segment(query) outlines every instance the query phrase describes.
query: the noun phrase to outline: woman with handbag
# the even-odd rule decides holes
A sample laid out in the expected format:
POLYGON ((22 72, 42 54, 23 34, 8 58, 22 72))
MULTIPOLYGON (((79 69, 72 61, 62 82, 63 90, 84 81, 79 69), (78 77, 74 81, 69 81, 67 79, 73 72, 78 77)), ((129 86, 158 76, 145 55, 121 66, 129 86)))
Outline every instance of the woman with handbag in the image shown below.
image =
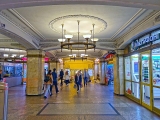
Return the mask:
POLYGON ((51 94, 50 87, 52 84, 53 78, 52 77, 51 70, 49 70, 45 78, 44 83, 46 85, 46 89, 44 95, 45 100, 46 99, 48 95, 48 93, 51 94))

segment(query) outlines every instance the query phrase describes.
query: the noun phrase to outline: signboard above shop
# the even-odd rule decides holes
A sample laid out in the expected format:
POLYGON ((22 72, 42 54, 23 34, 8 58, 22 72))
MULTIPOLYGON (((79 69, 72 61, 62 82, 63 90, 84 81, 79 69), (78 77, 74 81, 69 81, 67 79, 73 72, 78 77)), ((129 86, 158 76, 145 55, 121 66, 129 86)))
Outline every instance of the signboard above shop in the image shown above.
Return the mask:
POLYGON ((133 51, 144 48, 145 47, 147 47, 154 44, 160 43, 160 30, 155 32, 154 32, 150 34, 148 34, 138 39, 134 40, 131 44, 131 51, 133 51))

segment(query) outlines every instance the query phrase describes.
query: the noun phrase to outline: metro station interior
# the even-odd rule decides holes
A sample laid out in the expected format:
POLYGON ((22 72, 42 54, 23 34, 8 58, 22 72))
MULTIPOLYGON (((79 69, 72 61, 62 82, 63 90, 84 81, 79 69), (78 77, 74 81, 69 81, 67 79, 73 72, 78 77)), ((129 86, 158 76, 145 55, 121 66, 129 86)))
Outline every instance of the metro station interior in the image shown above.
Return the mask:
POLYGON ((1 0, 0 3, 0 102, 0 120, 66 120, 160 120, 160 0, 82 0, 22 0, 1 0), (57 73, 56 84, 54 82, 55 77, 51 74, 53 80, 50 84, 53 88, 47 88, 48 83, 44 81, 50 70, 57 73), (81 75, 80 89, 76 81, 80 80, 81 75), (61 82, 61 69, 64 74, 61 82), (67 75, 69 76, 69 83, 66 83, 67 75), (57 83, 58 91, 55 88, 57 83))

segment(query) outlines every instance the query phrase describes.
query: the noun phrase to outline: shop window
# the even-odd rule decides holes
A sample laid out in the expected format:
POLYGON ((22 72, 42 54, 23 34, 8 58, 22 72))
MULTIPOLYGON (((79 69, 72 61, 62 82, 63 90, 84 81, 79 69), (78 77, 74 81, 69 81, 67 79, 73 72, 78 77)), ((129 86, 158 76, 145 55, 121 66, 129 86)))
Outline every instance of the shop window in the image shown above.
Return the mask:
POLYGON ((126 93, 131 94, 132 94, 131 87, 131 83, 132 82, 126 81, 125 86, 126 84, 125 89, 126 87, 126 93))
POLYGON ((130 63, 130 57, 126 57, 125 60, 125 79, 127 80, 131 80, 131 76, 130 63))
POLYGON ((143 54, 142 57, 142 82, 149 83, 150 83, 149 74, 149 54, 143 54))
POLYGON ((150 105, 150 86, 143 85, 143 102, 149 105, 150 105))
POLYGON ((132 70, 131 69, 132 73, 132 81, 139 82, 139 58, 138 60, 139 55, 137 54, 131 56, 131 60, 132 70))
POLYGON ((158 88, 154 87, 153 89, 153 93, 154 107, 155 107, 159 109, 160 109, 160 88, 158 88))
POLYGON ((152 73, 153 75, 152 74, 153 80, 153 86, 160 86, 160 49, 155 49, 153 50, 152 51, 152 73))
POLYGON ((140 99, 140 84, 138 83, 132 82, 132 95, 136 98, 140 99))

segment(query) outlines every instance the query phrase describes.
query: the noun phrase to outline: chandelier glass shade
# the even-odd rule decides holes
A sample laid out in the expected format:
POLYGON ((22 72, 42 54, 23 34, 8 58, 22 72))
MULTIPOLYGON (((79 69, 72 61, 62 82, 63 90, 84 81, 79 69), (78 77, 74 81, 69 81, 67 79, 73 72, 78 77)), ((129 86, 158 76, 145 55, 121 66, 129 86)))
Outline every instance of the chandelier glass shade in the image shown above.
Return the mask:
POLYGON ((76 54, 71 54, 73 55, 69 55, 70 59, 71 60, 75 60, 73 61, 78 60, 82 59, 80 60, 84 61, 82 60, 87 60, 88 55, 86 54, 82 54, 77 56, 76 54))
POLYGON ((65 42, 65 39, 58 39, 59 42, 65 42))

